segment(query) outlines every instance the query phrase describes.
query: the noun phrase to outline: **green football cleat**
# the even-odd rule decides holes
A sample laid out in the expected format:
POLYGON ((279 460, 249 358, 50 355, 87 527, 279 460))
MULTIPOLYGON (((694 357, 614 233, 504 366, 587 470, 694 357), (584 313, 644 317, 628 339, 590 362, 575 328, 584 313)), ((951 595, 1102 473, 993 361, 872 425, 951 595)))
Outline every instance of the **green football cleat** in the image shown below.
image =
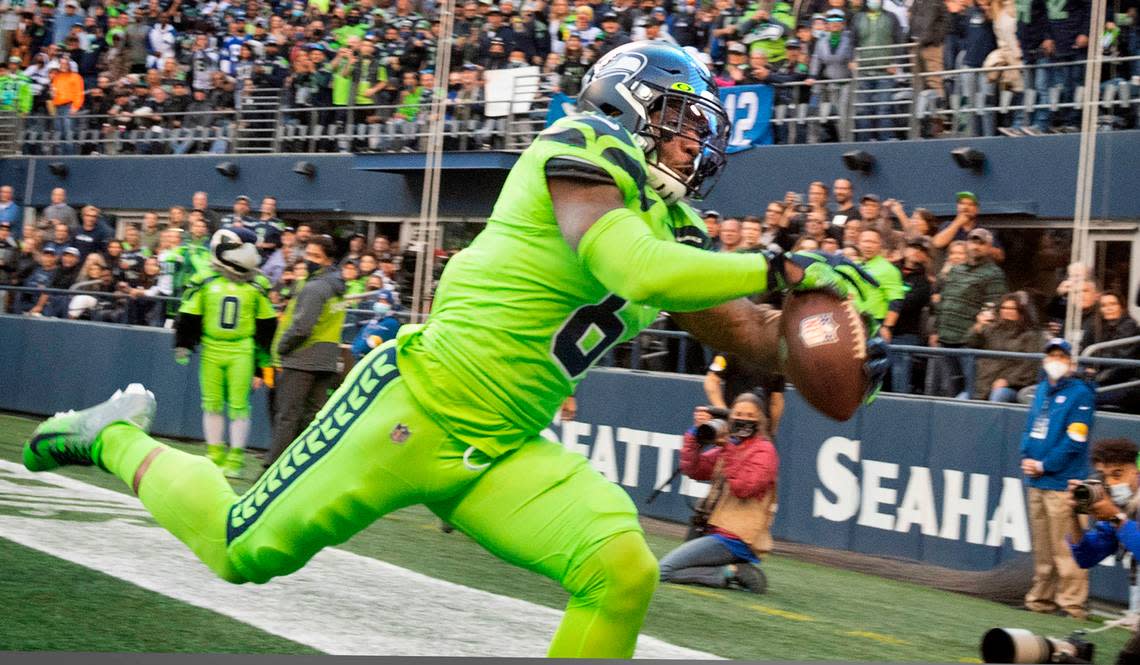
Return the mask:
POLYGON ((84 410, 59 413, 40 424, 24 447, 23 458, 25 467, 32 471, 45 471, 68 465, 89 466, 96 465, 103 467, 100 460, 101 446, 99 435, 106 426, 118 422, 130 423, 148 432, 154 417, 156 405, 154 395, 139 383, 129 384, 125 391, 117 391, 105 402, 84 410))
POLYGON ((219 466, 223 465, 225 461, 227 448, 224 444, 207 444, 207 449, 206 456, 215 464, 219 466))
POLYGON ((233 479, 241 479, 244 465, 244 450, 239 448, 231 448, 226 455, 222 467, 225 477, 233 479))

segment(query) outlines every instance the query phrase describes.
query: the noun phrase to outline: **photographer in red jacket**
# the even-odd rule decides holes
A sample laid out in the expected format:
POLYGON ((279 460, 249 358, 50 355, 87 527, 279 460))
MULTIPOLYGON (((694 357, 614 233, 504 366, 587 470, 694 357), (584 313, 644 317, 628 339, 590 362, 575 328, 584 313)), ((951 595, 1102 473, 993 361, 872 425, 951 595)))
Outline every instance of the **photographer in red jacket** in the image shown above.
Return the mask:
POLYGON ((665 556, 659 563, 661 581, 724 588, 734 584, 755 593, 765 593, 767 586, 765 575, 758 566, 759 556, 770 551, 772 546, 771 526, 776 507, 777 453, 767 433, 767 423, 760 398, 746 392, 735 399, 728 422, 712 420, 706 408, 698 408, 694 415, 694 426, 685 433, 680 466, 682 473, 695 480, 711 481, 710 490, 697 512, 708 517, 702 535, 685 543, 665 556))

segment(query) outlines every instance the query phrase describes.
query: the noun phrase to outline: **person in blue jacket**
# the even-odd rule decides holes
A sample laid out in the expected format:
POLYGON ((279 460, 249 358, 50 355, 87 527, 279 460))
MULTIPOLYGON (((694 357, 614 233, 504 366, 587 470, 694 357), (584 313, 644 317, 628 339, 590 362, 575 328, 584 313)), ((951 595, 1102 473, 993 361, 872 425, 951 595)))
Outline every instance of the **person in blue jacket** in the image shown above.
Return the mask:
POLYGON ((351 348, 354 358, 358 360, 384 342, 394 339, 401 325, 393 310, 392 295, 387 291, 382 291, 378 295, 373 307, 374 318, 369 321, 361 328, 354 341, 351 348))
MULTIPOLYGON (((1092 445, 1091 458, 1095 469, 1105 486, 1106 495, 1091 506, 1088 512, 1092 521, 1088 530, 1084 530, 1076 513, 1070 513, 1070 543, 1072 555, 1079 566, 1084 569, 1090 568, 1109 556, 1118 553, 1122 547, 1133 555, 1133 577, 1136 571, 1136 560, 1140 558, 1140 525, 1137 521, 1140 504, 1140 476, 1137 466, 1138 445, 1127 438, 1099 440, 1092 445)), ((1119 653, 1116 661, 1118 665, 1130 665, 1140 663, 1140 633, 1135 632, 1119 653)), ((1074 480, 1069 483, 1070 491, 1079 481, 1074 480)), ((1070 507, 1075 508, 1076 502, 1070 498, 1070 507)))
POLYGON ((1020 447, 1021 469, 1027 478, 1029 515, 1034 564, 1033 584, 1025 597, 1025 608, 1035 612, 1063 614, 1082 619, 1087 617, 1088 575, 1073 559, 1066 539, 1071 521, 1068 486, 1070 481, 1088 478, 1087 444, 1094 418, 1095 394, 1091 386, 1072 375, 1072 346, 1062 338, 1053 338, 1046 343, 1043 367, 1046 376, 1039 384, 1029 412, 1020 447))

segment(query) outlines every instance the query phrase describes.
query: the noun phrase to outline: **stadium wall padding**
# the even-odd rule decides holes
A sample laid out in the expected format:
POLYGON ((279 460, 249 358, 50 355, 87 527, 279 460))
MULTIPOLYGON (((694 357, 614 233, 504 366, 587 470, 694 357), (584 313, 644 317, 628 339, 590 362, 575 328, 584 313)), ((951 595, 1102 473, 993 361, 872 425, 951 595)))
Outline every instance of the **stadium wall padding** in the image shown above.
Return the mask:
MULTIPOLYGON (((45 318, 0 315, 0 409, 45 415, 98 403, 129 383, 140 382, 155 393, 159 407, 152 430, 160 435, 201 440, 202 434, 198 376, 198 354, 194 354, 189 365, 180 367, 173 360, 173 331, 161 328, 133 327, 45 318)), ((251 447, 267 448, 271 439, 265 389, 251 394, 252 418, 251 447)))
MULTIPOLYGON (((939 215, 954 215, 954 192, 970 189, 981 197, 983 215, 992 214, 1064 219, 1073 216, 1079 141, 1078 133, 1028 138, 992 137, 868 143, 765 146, 732 155, 720 183, 700 208, 716 208, 726 214, 754 214, 769 200, 782 200, 789 189, 805 194, 808 182, 846 177, 852 179, 857 195, 869 192, 902 200, 909 211, 924 206, 939 215), (986 164, 980 171, 958 168, 951 156, 952 149, 969 146, 985 152, 986 164), (843 166, 842 154, 855 149, 869 152, 877 162, 869 174, 854 173, 843 166)), ((100 207, 140 210, 164 210, 174 204, 189 205, 192 191, 208 191, 212 207, 227 211, 237 195, 277 196, 283 212, 339 212, 409 217, 418 215, 423 177, 416 154, 294 154, 263 156, 227 155, 57 157, 45 158, 10 157, 0 160, 0 182, 15 186, 17 201, 29 200, 36 206, 48 205, 52 187, 67 187, 71 204, 91 203, 100 207), (237 164, 240 172, 233 180, 220 175, 214 167, 225 160, 237 164), (313 163, 317 170, 311 179, 291 172, 298 159, 313 163), (52 174, 48 165, 58 162, 68 166, 65 178, 52 174), (30 192, 26 192, 29 168, 34 169, 30 192)), ((506 152, 446 153, 439 212, 443 217, 488 217, 514 156, 506 152)), ((1134 219, 1140 216, 1140 189, 1133 185, 1136 157, 1140 152, 1140 129, 1098 133, 1095 180, 1098 189, 1091 206, 1094 218, 1134 219)))
MULTIPOLYGON (((818 415, 790 389, 777 443, 780 456, 779 508, 774 535, 783 540, 878 555, 900 557, 960 570, 985 571, 1029 554, 1028 520, 1017 451, 1027 412, 1026 407, 886 394, 842 424, 818 415)), ((201 433, 196 361, 184 368, 173 363, 171 331, 2 315, 0 321, 0 410, 45 414, 94 404, 128 383, 139 380, 156 393, 159 406, 154 429, 159 434, 198 439, 201 433)), ((543 434, 590 458, 595 469, 627 490, 643 514, 684 523, 707 486, 679 477, 649 504, 654 488, 665 485, 675 470, 683 432, 691 423, 693 407, 705 403, 701 377, 615 369, 595 369, 578 389, 578 420, 553 423, 543 434)), ((1110 560, 1093 572, 1093 595, 1119 602, 1127 602, 1127 561, 1110 560)), ((1119 436, 1138 438, 1140 417, 1097 413, 1091 439, 1119 436)), ((270 437, 264 391, 255 393, 252 444, 265 447, 270 437)))

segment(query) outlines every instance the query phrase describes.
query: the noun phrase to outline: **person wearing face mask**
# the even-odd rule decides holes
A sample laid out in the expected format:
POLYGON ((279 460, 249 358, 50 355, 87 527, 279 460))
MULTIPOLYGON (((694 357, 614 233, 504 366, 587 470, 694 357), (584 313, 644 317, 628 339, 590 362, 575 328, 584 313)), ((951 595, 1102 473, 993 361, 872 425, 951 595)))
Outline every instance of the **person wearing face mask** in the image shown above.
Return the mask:
POLYGON ((378 296, 376 301, 372 306, 374 317, 363 325, 352 344, 352 354, 356 360, 360 360, 370 351, 384 342, 394 339, 401 325, 395 313, 393 304, 394 298, 390 292, 382 291, 378 296))
POLYGON ((333 257, 334 245, 330 236, 313 236, 305 247, 305 261, 308 276, 303 286, 287 307, 278 329, 284 331, 274 343, 282 371, 275 388, 275 415, 271 448, 265 459, 265 467, 270 466, 299 433, 302 424, 310 422, 327 400, 329 392, 337 385, 337 366, 340 354, 339 345, 346 313, 341 305, 346 286, 333 257))
MULTIPOLYGON (((1078 565, 1084 569, 1090 568, 1109 556, 1117 554, 1122 547, 1132 554, 1132 577, 1136 576, 1137 560, 1140 556, 1140 524, 1137 519, 1140 506, 1140 472, 1137 467, 1138 445, 1127 438, 1101 439, 1092 445, 1091 458, 1096 474, 1102 478, 1108 495, 1091 505, 1089 512, 1091 522, 1087 531, 1082 525, 1078 515, 1073 509, 1077 505, 1070 493, 1069 504, 1070 509, 1068 540, 1072 555, 1078 565)), ((1116 662, 1121 665, 1140 663, 1140 631, 1135 632, 1119 653, 1116 662)), ((1080 481, 1070 480, 1068 488, 1070 492, 1080 481)))
POLYGON ((661 581, 682 584, 696 584, 717 588, 736 586, 755 593, 764 593, 767 589, 767 578, 758 566, 760 556, 770 551, 772 546, 771 526, 776 507, 778 458, 775 448, 767 435, 767 423, 760 398, 745 392, 734 401, 727 429, 718 435, 714 445, 705 451, 698 437, 698 427, 710 421, 708 409, 698 408, 694 415, 694 426, 685 433, 680 465, 682 472, 692 479, 710 481, 712 487, 697 512, 707 515, 707 526, 703 527, 704 534, 685 543, 662 558, 659 563, 661 581))
POLYGON ((1042 613, 1060 613, 1080 619, 1087 617, 1088 574, 1075 563, 1065 538, 1071 524, 1071 510, 1068 503, 1069 481, 1088 478, 1088 461, 1086 449, 1094 419, 1095 393, 1087 383, 1071 375, 1071 346, 1065 339, 1053 338, 1046 343, 1043 367, 1046 376, 1037 387, 1020 445, 1021 469, 1027 478, 1030 527, 1035 567, 1032 585, 1025 597, 1025 609, 1042 613))

